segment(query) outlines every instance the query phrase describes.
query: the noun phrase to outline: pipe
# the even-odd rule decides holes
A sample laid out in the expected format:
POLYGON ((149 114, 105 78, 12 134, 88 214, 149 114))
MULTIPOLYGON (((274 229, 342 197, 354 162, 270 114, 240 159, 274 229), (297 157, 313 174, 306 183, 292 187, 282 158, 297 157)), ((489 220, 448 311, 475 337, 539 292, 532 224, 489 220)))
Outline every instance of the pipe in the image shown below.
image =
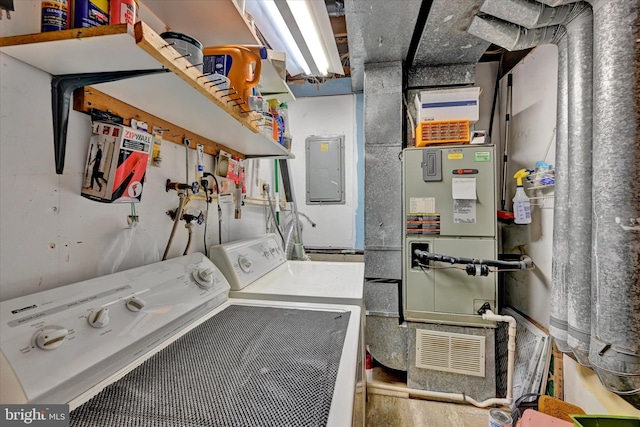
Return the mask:
POLYGON ((487 310, 481 317, 485 320, 508 323, 509 327, 508 334, 508 347, 507 392, 506 398, 492 398, 482 401, 478 401, 462 393, 452 393, 422 390, 392 385, 376 381, 367 380, 367 387, 376 388, 413 395, 430 399, 435 399, 446 400, 463 403, 469 403, 477 407, 484 408, 496 405, 503 405, 508 406, 512 404, 513 400, 513 378, 515 363, 516 335, 516 320, 510 316, 495 315, 491 310, 487 310))
POLYGON ((487 320, 492 321, 508 323, 509 326, 508 331, 508 338, 507 381, 506 399, 509 406, 512 403, 513 399, 513 380, 515 365, 516 335, 516 320, 512 316, 504 315, 496 315, 491 310, 487 310, 482 316, 483 320, 487 320))
POLYGON ((188 238, 187 243, 185 249, 183 253, 183 256, 188 254, 188 252, 190 248, 192 240, 192 232, 194 225, 195 224, 189 223, 185 224, 186 229, 187 227, 188 233, 188 238))
POLYGON ((638 2, 626 0, 611 0, 594 3, 594 31, 596 35, 594 46, 594 134, 593 161, 593 265, 594 309, 592 316, 592 333, 589 359, 593 368, 606 388, 620 395, 636 407, 640 408, 640 287, 640 144, 638 92, 640 85, 638 78, 639 54, 637 40, 640 36, 638 2))
POLYGON ((564 353, 571 353, 571 349, 567 343, 568 318, 567 307, 567 284, 568 267, 570 254, 567 234, 569 229, 569 176, 568 125, 568 75, 567 40, 565 36, 558 41, 558 74, 557 97, 556 132, 554 201, 553 234, 552 278, 550 305, 550 318, 549 331, 560 351, 564 353))
POLYGON ((591 330, 591 270, 592 180, 592 122, 593 100, 592 94, 593 80, 593 14, 590 6, 583 2, 575 6, 581 9, 579 14, 565 25, 567 31, 568 71, 568 111, 569 201, 569 215, 568 246, 572 252, 568 263, 567 286, 567 299, 568 329, 567 342, 580 364, 590 366, 588 359, 591 330))
POLYGON ((572 15, 578 13, 582 6, 577 4, 566 5, 555 7, 550 7, 533 0, 485 0, 479 10, 484 13, 511 23, 513 23, 528 29, 532 29, 555 25, 561 25, 570 20, 572 15))
POLYGON ((527 29, 519 26, 488 15, 481 17, 476 15, 473 19, 467 31, 469 33, 485 40, 489 41, 510 51, 521 50, 531 48, 543 44, 556 43, 563 35, 564 31, 564 27, 557 25, 547 27, 532 29, 527 29))
POLYGON ((162 260, 166 260, 168 255, 169 250, 173 240, 179 222, 182 215, 181 215, 184 204, 185 197, 187 196, 182 191, 178 193, 179 199, 179 204, 176 213, 171 233, 164 252, 162 260))

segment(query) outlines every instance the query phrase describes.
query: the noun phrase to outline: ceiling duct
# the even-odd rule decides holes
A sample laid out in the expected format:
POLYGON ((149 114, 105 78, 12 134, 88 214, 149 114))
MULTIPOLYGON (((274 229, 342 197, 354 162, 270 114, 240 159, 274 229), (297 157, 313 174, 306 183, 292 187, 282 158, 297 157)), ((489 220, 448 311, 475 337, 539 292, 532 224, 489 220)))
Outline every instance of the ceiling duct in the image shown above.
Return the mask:
POLYGON ((487 15, 474 17, 468 30, 469 33, 489 41, 510 51, 521 50, 545 44, 556 44, 563 36, 565 32, 564 26, 556 25, 540 28, 528 29, 512 23, 490 16, 487 15))
POLYGON ((529 29, 538 28, 562 24, 568 22, 573 14, 582 9, 582 6, 575 4, 556 7, 549 7, 533 0, 485 0, 480 8, 480 12, 493 16, 529 29))

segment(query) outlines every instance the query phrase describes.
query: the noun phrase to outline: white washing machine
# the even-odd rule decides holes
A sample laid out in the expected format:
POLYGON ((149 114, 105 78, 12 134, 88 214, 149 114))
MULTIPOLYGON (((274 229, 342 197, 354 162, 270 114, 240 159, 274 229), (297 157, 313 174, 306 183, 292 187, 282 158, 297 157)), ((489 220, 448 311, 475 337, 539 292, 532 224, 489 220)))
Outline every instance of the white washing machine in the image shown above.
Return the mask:
POLYGON ((248 239, 210 247, 210 257, 227 279, 231 288, 230 297, 289 301, 363 305, 364 263, 356 262, 334 262, 288 261, 278 242, 276 235, 268 234, 258 238, 248 239))
POLYGON ((212 262, 200 253, 182 257, 18 298, 0 303, 0 403, 38 404, 67 403, 71 409, 70 426, 250 426, 317 425, 346 426, 352 424, 358 360, 361 308, 356 305, 238 299, 228 299, 229 284, 212 262))
MULTIPOLYGON (((260 237, 217 245, 210 248, 209 256, 228 280, 231 290, 229 294, 230 298, 247 298, 261 300, 340 304, 363 306, 364 263, 356 262, 334 262, 288 261, 275 234, 267 234, 260 237)), ((365 322, 364 310, 361 310, 356 386, 354 401, 354 411, 353 426, 364 426, 366 419, 366 391, 364 330, 365 322)))

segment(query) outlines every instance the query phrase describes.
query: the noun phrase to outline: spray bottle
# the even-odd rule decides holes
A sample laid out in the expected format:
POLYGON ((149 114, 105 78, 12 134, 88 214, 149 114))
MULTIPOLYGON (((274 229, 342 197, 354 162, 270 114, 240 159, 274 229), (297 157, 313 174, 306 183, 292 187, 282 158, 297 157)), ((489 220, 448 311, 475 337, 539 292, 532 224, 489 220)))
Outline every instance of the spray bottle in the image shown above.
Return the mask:
POLYGON ((527 224, 531 223, 531 210, 530 201, 524 190, 523 186, 522 179, 527 177, 530 172, 525 169, 520 169, 514 176, 517 182, 517 186, 516 193, 513 199, 513 209, 515 217, 514 223, 519 224, 527 224))

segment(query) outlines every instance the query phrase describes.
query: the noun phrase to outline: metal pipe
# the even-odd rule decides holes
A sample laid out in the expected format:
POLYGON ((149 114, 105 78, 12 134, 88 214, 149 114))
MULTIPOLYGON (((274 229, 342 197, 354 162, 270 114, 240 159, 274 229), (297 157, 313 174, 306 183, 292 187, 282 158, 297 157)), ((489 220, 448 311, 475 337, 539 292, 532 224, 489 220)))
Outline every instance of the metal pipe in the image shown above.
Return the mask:
POLYGON ((184 206, 184 203, 186 195, 184 192, 180 191, 178 194, 179 198, 179 204, 177 209, 171 233, 164 252, 162 260, 166 260, 179 222, 182 215, 182 210, 184 206))
POLYGON ((570 20, 571 16, 575 13, 575 8, 579 9, 583 6, 576 4, 566 5, 555 7, 550 7, 533 0, 485 0, 479 10, 484 13, 521 26, 528 29, 539 28, 554 25, 560 25, 570 20))
POLYGON ((568 232, 569 228, 569 161, 568 138, 568 77, 567 40, 564 36, 558 42, 558 74, 557 97, 556 132, 554 202, 553 231, 552 282, 550 304, 550 320, 549 331, 559 350, 565 353, 571 353, 571 349, 567 343, 568 316, 567 309, 567 288, 569 256, 568 232))
POLYGON ((569 217, 568 242, 571 253, 569 259, 567 281, 567 297, 568 329, 567 342, 580 364, 590 366, 588 359, 591 330, 591 239, 592 197, 591 193, 592 169, 592 121, 593 99, 592 95, 593 77, 593 14, 590 6, 583 3, 577 6, 582 7, 580 14, 565 25, 567 32, 568 72, 568 119, 569 193, 569 217))
POLYGON ((563 36, 564 31, 564 27, 557 25, 547 27, 532 29, 527 29, 519 26, 488 15, 481 17, 476 15, 473 19, 467 31, 467 32, 511 51, 527 49, 533 47, 544 44, 555 43, 563 36))
POLYGON ((594 31, 596 35, 594 46, 594 136, 593 159, 593 262, 594 298, 593 325, 589 360, 606 388, 618 394, 640 409, 640 285, 640 154, 638 62, 640 57, 637 40, 640 36, 638 2, 626 0, 594 1, 594 31))

